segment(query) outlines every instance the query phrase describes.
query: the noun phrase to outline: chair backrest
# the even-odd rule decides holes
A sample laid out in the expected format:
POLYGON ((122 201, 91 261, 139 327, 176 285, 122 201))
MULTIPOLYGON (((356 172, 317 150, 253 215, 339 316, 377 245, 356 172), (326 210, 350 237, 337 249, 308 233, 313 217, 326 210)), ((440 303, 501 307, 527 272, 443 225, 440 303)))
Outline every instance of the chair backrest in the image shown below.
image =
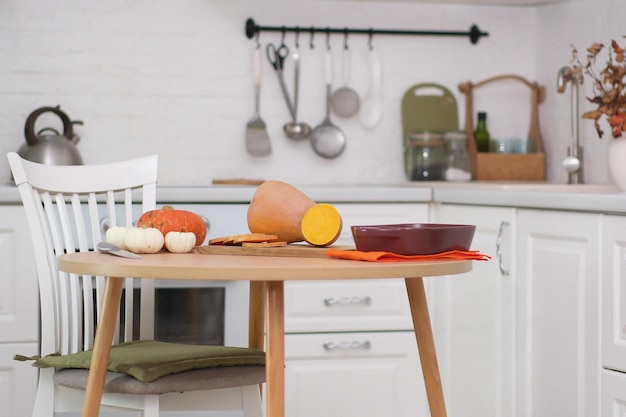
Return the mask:
MULTIPOLYGON (((117 226, 130 227, 138 214, 156 208, 157 155, 127 161, 100 165, 62 166, 45 165, 28 161, 12 152, 7 154, 14 179, 25 207, 34 249, 34 260, 37 266, 41 314, 41 354, 60 353, 72 353, 91 348, 104 288, 104 278, 67 274, 58 270, 56 256, 65 253, 94 250, 96 244, 104 239, 106 227, 117 226)), ((138 280, 141 284, 141 313, 140 338, 151 338, 153 333, 154 287, 152 280, 138 280)), ((127 341, 133 339, 134 297, 134 284, 132 279, 127 279, 119 333, 123 335, 115 340, 127 341)))

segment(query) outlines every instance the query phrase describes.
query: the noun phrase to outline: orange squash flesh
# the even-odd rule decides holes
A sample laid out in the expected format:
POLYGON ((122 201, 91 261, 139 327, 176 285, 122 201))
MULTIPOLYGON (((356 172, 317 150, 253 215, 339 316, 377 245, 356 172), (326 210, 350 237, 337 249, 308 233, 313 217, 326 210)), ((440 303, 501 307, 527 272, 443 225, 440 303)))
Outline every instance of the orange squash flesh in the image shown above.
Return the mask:
POLYGON ((254 193, 247 211, 247 221, 249 229, 252 233, 277 234, 277 240, 291 243, 305 240, 302 234, 302 220, 306 212, 317 203, 295 187, 285 182, 274 180, 269 180, 261 184, 254 193))
POLYGON ((302 233, 307 243, 316 246, 328 246, 335 242, 340 236, 342 229, 342 219, 336 208, 330 204, 320 203, 310 208, 305 214, 302 220, 302 233))

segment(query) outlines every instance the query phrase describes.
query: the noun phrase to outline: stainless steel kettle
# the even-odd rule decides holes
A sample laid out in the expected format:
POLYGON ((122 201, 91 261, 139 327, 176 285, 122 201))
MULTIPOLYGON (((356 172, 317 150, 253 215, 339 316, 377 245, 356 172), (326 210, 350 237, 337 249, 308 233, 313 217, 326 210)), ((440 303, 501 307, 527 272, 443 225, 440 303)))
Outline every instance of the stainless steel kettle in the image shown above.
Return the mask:
POLYGON ((73 124, 82 124, 82 121, 71 121, 67 114, 62 111, 59 106, 53 107, 40 107, 34 111, 28 116, 25 126, 25 133, 26 143, 21 146, 17 152, 21 156, 25 159, 35 162, 51 165, 83 165, 83 160, 75 144, 81 139, 73 133, 73 124), (56 129, 48 127, 41 129, 35 134, 35 123, 38 117, 46 112, 51 112, 59 116, 63 124, 63 134, 61 135, 56 129))

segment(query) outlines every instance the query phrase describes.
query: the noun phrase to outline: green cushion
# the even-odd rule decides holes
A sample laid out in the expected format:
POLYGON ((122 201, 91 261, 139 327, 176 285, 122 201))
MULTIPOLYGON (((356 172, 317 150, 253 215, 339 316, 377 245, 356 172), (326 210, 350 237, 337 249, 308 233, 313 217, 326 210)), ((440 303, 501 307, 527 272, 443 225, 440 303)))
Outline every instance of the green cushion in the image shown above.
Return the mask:
MULTIPOLYGON (((194 369, 228 366, 249 365, 265 365, 265 353, 259 350, 247 348, 218 346, 177 344, 155 341, 140 340, 112 346, 108 370, 127 374, 145 382, 151 382, 163 376, 194 369)), ((39 359, 32 364, 37 367, 74 368, 89 369, 91 360, 92 350, 66 355, 52 354, 39 359)))

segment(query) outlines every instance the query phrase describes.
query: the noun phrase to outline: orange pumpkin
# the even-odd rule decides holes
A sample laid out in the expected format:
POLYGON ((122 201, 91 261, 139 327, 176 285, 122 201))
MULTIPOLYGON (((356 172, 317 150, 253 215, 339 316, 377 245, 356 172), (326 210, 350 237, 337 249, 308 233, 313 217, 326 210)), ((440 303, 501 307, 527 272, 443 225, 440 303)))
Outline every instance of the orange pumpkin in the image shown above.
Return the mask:
POLYGON ((186 210, 177 210, 170 206, 165 206, 160 209, 145 212, 139 219, 137 223, 137 227, 149 227, 159 229, 164 236, 169 232, 193 232, 196 237, 196 246, 200 246, 205 240, 207 232, 206 224, 200 215, 186 210))

